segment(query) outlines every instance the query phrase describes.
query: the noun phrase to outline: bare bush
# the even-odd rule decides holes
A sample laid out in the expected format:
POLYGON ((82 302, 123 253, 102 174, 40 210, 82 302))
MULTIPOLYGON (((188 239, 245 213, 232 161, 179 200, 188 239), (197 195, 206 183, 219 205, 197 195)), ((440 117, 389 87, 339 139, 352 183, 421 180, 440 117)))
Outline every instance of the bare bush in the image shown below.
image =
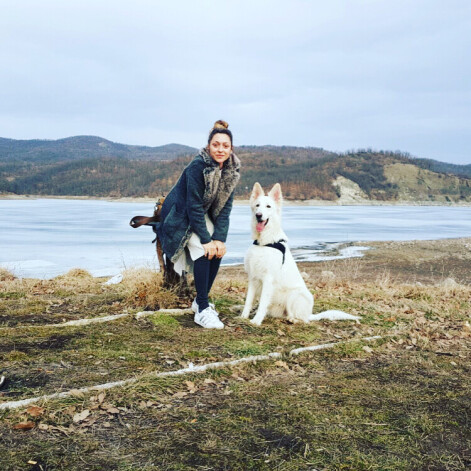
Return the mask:
POLYGON ((16 279, 16 276, 8 270, 0 267, 0 281, 12 281, 16 279))
POLYGON ((150 269, 130 269, 123 272, 123 280, 121 284, 125 295, 125 302, 130 306, 155 310, 163 308, 172 308, 178 305, 180 300, 175 291, 163 288, 163 278, 161 272, 156 272, 150 269))

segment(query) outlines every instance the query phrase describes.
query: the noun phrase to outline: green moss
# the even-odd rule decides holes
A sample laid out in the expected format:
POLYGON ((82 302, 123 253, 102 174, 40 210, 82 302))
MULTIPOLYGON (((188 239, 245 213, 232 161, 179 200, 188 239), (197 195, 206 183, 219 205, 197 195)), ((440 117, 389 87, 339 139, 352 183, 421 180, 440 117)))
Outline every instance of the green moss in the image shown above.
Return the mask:
POLYGON ((180 325, 178 321, 173 317, 162 313, 157 313, 149 317, 150 322, 151 322, 156 326, 158 326, 163 327, 163 326, 176 328, 180 327, 180 325))
POLYGON ((30 358, 29 357, 26 353, 19 351, 11 351, 5 355, 5 360, 7 361, 18 362, 25 361, 30 358))
POLYGON ((22 299, 25 295, 27 293, 20 291, 18 292, 14 291, 12 292, 0 292, 0 299, 22 299))
POLYGON ((229 341, 225 343, 224 347, 226 351, 233 354, 241 357, 253 355, 258 355, 266 353, 270 350, 267 345, 261 345, 252 341, 248 340, 235 340, 233 341, 229 341))

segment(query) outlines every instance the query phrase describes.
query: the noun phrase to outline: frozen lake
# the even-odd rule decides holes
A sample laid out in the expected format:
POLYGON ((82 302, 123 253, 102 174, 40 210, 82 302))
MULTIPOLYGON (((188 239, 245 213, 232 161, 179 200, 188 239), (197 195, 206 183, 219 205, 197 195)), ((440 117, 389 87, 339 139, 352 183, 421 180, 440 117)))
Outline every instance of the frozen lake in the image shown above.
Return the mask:
MULTIPOLYGON (((87 269, 95 276, 105 276, 117 274, 126 268, 139 266, 156 267, 155 245, 151 244, 154 234, 148 226, 134 229, 129 226, 129 220, 136 215, 151 215, 153 210, 152 203, 123 203, 92 200, 27 199, 23 200, 0 200, 0 265, 13 271, 17 276, 47 278, 56 276, 76 267, 87 269)), ((427 206, 288 206, 283 209, 283 225, 289 239, 291 249, 298 260, 321 260, 332 257, 328 253, 341 242, 356 241, 434 239, 471 236, 471 207, 427 206)), ((249 206, 235 206, 232 212, 227 254, 223 264, 242 263, 245 252, 252 242, 249 229, 250 215, 249 206)), ((359 255, 345 252, 341 256, 359 255)))

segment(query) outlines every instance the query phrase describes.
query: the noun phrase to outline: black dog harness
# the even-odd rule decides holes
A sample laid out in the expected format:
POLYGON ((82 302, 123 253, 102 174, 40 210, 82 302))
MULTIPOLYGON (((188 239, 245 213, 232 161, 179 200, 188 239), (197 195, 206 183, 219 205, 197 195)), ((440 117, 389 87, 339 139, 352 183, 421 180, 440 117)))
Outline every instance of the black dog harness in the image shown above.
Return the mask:
MULTIPOLYGON (((284 264, 285 260, 286 246, 282 244, 287 242, 287 241, 283 239, 282 239, 277 242, 269 244, 263 245, 261 246, 264 247, 268 247, 273 248, 279 250, 282 254, 283 258, 282 261, 282 265, 284 264)), ((253 245, 260 245, 256 239, 253 243, 253 245)))

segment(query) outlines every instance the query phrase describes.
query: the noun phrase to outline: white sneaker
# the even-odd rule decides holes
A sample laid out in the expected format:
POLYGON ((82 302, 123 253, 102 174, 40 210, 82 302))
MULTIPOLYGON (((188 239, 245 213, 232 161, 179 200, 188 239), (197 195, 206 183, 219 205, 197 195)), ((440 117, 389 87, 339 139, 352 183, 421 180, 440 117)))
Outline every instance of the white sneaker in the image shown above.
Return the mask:
MULTIPOLYGON (((195 314, 198 312, 198 305, 195 298, 192 303, 191 308, 195 314)), ((211 307, 215 312, 215 305, 213 303, 209 303, 209 307, 211 307)))
POLYGON ((223 329, 224 325, 218 317, 218 313, 210 307, 208 307, 201 312, 197 311, 194 318, 195 323, 205 328, 212 329, 223 329))

